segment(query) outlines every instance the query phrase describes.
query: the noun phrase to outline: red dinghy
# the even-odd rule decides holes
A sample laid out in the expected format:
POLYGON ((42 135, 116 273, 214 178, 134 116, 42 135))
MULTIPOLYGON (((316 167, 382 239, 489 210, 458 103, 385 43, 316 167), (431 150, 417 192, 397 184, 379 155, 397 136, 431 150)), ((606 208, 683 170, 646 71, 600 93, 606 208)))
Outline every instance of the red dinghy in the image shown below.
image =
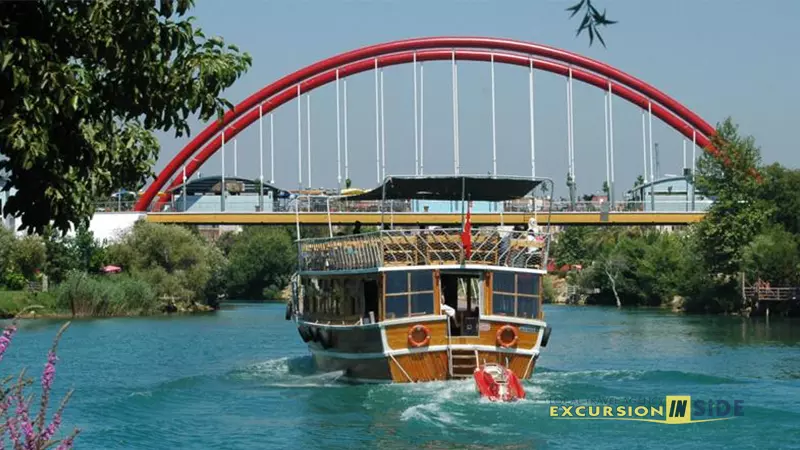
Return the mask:
POLYGON ((514 401, 525 398, 525 392, 517 376, 510 370, 501 365, 492 363, 487 363, 474 370, 474 377, 477 389, 480 395, 487 398, 491 401, 503 401, 505 402, 514 401))

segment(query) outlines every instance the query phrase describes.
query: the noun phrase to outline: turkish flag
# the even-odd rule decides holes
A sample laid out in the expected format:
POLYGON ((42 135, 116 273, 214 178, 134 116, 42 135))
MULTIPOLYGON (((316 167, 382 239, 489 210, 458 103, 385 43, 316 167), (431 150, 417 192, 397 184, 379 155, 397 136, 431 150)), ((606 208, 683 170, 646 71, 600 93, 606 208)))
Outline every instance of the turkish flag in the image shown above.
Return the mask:
POLYGON ((461 238, 463 247, 465 251, 466 260, 470 259, 472 250, 471 237, 471 216, 470 205, 468 202, 468 207, 466 215, 466 219, 464 227, 462 233, 461 238))

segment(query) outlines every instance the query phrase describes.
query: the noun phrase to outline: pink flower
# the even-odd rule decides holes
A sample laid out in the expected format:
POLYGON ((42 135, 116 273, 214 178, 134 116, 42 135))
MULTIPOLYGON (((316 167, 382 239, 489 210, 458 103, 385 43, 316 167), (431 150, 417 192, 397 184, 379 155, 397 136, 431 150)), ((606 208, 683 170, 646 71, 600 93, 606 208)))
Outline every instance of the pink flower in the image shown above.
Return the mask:
POLYGON ((45 442, 49 441, 56 433, 61 423, 61 412, 56 413, 51 424, 48 425, 48 426, 42 434, 42 441, 45 442))
POLYGON ((48 360, 43 373, 41 380, 43 390, 48 391, 51 389, 54 380, 55 374, 55 364, 58 359, 54 351, 51 350, 48 355, 48 360))
POLYGON ((59 445, 56 450, 65 450, 72 449, 73 447, 73 436, 69 436, 69 437, 61 441, 59 445))
POLYGON ((5 328, 3 332, 2 336, 0 336, 0 360, 2 360, 4 354, 11 342, 11 338, 12 338, 17 329, 16 325, 12 323, 12 324, 5 328))

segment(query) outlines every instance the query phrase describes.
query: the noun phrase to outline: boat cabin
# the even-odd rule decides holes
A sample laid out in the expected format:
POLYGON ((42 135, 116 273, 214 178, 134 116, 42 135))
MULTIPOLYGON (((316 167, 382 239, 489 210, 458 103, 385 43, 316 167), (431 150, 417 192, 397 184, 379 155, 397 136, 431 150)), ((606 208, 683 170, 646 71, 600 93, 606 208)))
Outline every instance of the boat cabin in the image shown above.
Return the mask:
MULTIPOLYGON (((522 230, 501 226, 484 226, 469 211, 455 227, 440 228, 419 226, 411 228, 384 226, 378 232, 299 240, 299 283, 301 303, 295 306, 304 321, 346 325, 364 325, 390 320, 413 320, 421 316, 446 314, 451 316, 450 331, 452 336, 479 336, 480 316, 513 317, 523 319, 541 319, 542 278, 545 273, 549 241, 549 226, 539 227, 535 211, 527 214, 528 227, 522 230)), ((402 199, 461 202, 460 212, 469 201, 500 202, 522 198, 530 194, 544 180, 523 178, 464 176, 443 177, 390 177, 376 189, 347 197, 347 201, 392 201, 402 199)))

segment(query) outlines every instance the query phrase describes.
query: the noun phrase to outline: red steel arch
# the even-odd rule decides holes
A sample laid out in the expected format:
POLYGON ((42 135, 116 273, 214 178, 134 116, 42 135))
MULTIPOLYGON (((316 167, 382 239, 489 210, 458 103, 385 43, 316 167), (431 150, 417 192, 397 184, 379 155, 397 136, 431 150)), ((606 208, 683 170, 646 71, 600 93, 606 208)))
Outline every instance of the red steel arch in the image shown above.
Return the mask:
MULTIPOLYGON (((187 160, 186 172, 189 177, 212 155, 221 148, 222 132, 228 141, 259 118, 259 114, 266 114, 298 96, 297 85, 302 94, 334 81, 338 70, 340 78, 374 69, 375 65, 383 67, 420 61, 449 60, 490 61, 527 67, 532 63, 534 68, 566 76, 571 72, 575 79, 611 92, 642 108, 651 107, 654 115, 688 138, 695 136, 697 144, 712 154, 719 154, 709 140, 716 133, 713 127, 693 112, 659 90, 632 76, 601 62, 570 52, 542 45, 513 40, 481 37, 430 37, 383 43, 351 51, 323 60, 290 74, 263 88, 240 103, 225 114, 222 121, 215 121, 188 143, 163 169, 135 205, 135 211, 146 211, 157 194, 187 160), (202 147, 200 154, 192 157, 202 147)), ((183 181, 177 177, 167 189, 178 186, 183 181)))

